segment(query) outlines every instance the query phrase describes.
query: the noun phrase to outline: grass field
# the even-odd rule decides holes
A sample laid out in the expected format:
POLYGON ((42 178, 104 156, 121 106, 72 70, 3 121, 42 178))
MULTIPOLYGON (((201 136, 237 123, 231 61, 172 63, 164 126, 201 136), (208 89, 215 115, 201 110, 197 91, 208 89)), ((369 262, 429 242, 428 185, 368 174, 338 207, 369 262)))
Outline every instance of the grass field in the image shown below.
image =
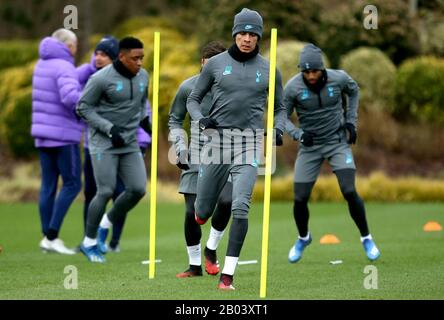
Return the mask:
MULTIPOLYGON (((128 219, 121 246, 122 253, 107 255, 107 263, 103 265, 91 264, 82 255, 66 256, 41 253, 37 245, 40 240, 38 212, 36 204, 22 204, 0 205, 0 245, 4 247, 0 257, 0 299, 218 299, 259 299, 260 262, 262 223, 262 205, 253 205, 250 215, 249 230, 240 260, 259 260, 258 264, 238 266, 235 278, 236 292, 219 292, 216 288, 218 278, 206 275, 200 278, 176 279, 174 275, 188 267, 183 232, 183 205, 158 203, 157 246, 157 258, 163 261, 156 265, 156 278, 148 280, 148 266, 140 263, 148 258, 149 215, 147 202, 138 205, 128 219), (64 267, 72 264, 78 268, 78 290, 68 290, 64 289, 64 267)), ((444 225, 444 204, 367 204, 368 217, 373 236, 382 253, 380 260, 374 263, 378 272, 378 290, 364 289, 365 266, 371 264, 365 257, 356 228, 348 215, 346 205, 341 203, 320 203, 311 205, 311 229, 314 241, 298 264, 287 263, 287 254, 297 235, 291 212, 292 203, 273 203, 271 209, 270 242, 267 299, 444 299, 444 232, 424 233, 421 228, 428 220, 435 220, 444 225), (325 233, 335 233, 342 242, 336 245, 319 245, 319 239, 325 233), (331 265, 330 260, 342 260, 343 264, 331 265)), ((68 214, 60 235, 68 246, 75 247, 81 240, 81 203, 75 203, 68 214)), ((222 263, 227 243, 227 232, 218 251, 222 263)), ((209 229, 206 225, 203 231, 203 243, 207 238, 209 229)))

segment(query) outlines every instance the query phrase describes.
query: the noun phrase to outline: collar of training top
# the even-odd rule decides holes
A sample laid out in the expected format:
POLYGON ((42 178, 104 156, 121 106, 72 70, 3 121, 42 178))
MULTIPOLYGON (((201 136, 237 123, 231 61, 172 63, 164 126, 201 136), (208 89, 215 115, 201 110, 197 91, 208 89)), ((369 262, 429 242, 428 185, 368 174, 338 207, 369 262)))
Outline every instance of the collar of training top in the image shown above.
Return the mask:
POLYGON ((324 68, 322 71, 322 75, 315 84, 312 84, 307 81, 303 75, 302 76, 303 80, 305 84, 312 92, 319 93, 323 88, 326 85, 328 78, 327 72, 324 68))
POLYGON ((259 52, 259 45, 256 45, 255 49, 251 52, 249 53, 245 53, 241 51, 240 50, 236 44, 234 43, 228 50, 228 52, 232 58, 239 62, 244 62, 249 60, 255 57, 259 52))
POLYGON ((117 72, 123 76, 129 79, 131 79, 135 77, 137 75, 135 75, 126 68, 120 60, 117 59, 113 61, 113 65, 117 72))

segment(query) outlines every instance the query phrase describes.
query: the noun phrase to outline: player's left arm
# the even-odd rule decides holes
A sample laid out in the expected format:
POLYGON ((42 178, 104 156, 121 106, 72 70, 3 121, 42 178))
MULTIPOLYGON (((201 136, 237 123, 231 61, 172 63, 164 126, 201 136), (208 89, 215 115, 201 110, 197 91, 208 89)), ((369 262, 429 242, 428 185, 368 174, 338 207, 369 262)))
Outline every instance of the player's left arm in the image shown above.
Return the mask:
POLYGON ((183 125, 187 112, 186 106, 188 97, 190 93, 184 85, 182 84, 179 88, 173 101, 169 114, 169 119, 168 123, 169 129, 169 140, 172 141, 175 147, 176 154, 179 155, 181 152, 188 151, 187 135, 184 129, 183 130, 183 125))
POLYGON ((140 115, 141 113, 140 121, 139 125, 144 131, 150 135, 152 134, 151 122, 149 113, 150 111, 150 106, 148 100, 149 77, 146 74, 147 82, 146 89, 145 89, 141 102, 140 106, 141 110, 140 115))
POLYGON ((100 103, 102 95, 105 91, 106 81, 101 75, 95 74, 89 79, 80 99, 76 109, 77 114, 87 122, 89 126, 98 130, 107 135, 110 135, 111 129, 114 125, 107 119, 99 115, 96 111, 96 106, 100 103))
POLYGON ((207 92, 209 92, 214 82, 214 76, 212 68, 213 68, 212 60, 210 59, 204 66, 193 89, 187 99, 186 107, 188 112, 190 116, 193 121, 198 121, 205 117, 202 115, 200 105, 207 92))
POLYGON ((348 96, 349 100, 348 106, 345 115, 345 122, 354 125, 355 128, 357 128, 358 115, 359 99, 359 87, 356 81, 349 76, 346 72, 343 72, 343 76, 341 80, 341 87, 342 91, 348 96))
POLYGON ((284 105, 283 100, 283 91, 282 78, 280 72, 276 68, 275 96, 274 109, 274 128, 281 130, 283 132, 285 131, 286 123, 288 117, 287 116, 287 111, 284 105))

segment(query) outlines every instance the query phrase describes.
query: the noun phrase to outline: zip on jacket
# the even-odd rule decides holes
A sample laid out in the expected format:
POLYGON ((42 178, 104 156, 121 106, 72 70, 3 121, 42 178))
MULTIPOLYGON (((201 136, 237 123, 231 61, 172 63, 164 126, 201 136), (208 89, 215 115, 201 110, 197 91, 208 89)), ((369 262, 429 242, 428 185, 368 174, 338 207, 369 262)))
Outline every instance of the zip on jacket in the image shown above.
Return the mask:
POLYGON ((130 80, 130 99, 133 100, 133 89, 132 78, 128 79, 130 80))

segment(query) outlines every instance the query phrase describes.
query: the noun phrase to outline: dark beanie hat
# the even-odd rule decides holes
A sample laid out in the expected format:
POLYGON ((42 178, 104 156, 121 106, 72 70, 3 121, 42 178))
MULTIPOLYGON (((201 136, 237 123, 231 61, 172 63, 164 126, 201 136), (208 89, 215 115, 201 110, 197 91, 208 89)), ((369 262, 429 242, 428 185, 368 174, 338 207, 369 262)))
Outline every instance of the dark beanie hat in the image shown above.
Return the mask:
POLYGON ((97 45, 94 52, 101 51, 102 51, 112 59, 110 60, 114 60, 117 58, 119 51, 119 43, 117 39, 112 36, 105 36, 105 37, 101 39, 99 43, 97 45))
POLYGON ((300 60, 299 65, 298 65, 302 72, 308 70, 321 70, 325 69, 322 58, 322 50, 314 45, 310 43, 310 44, 305 45, 300 54, 300 60))
POLYGON ((262 37, 263 25, 263 19, 257 11, 251 10, 247 8, 243 8, 242 11, 235 15, 234 19, 234 23, 232 31, 232 35, 234 38, 236 34, 240 32, 250 32, 258 35, 259 39, 262 37))

